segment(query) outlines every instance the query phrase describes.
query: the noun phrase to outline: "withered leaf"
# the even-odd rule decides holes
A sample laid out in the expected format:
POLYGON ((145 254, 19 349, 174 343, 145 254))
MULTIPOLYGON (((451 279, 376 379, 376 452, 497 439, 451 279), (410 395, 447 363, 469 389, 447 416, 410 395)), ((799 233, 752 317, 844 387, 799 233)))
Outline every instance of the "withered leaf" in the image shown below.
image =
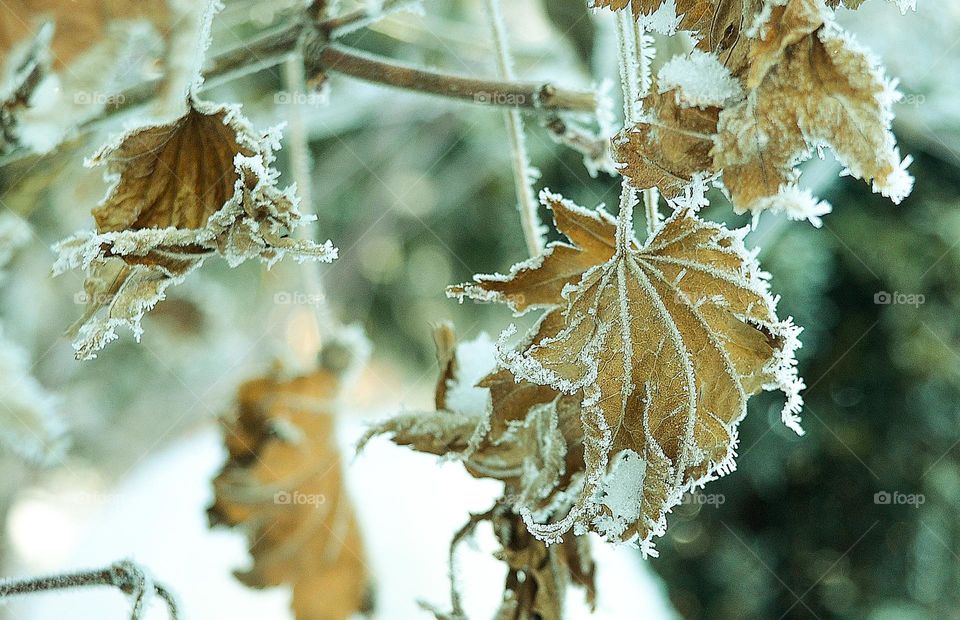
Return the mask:
POLYGON ((144 2, 137 0, 10 0, 2 4, 3 17, 0 21, 0 141, 0 150, 7 151, 22 147, 39 152, 51 151, 80 123, 94 116, 125 87, 148 77, 150 64, 163 56, 176 11, 166 1, 144 2))
POLYGON ((595 571, 589 548, 589 539, 585 537, 570 538, 557 545, 547 545, 530 534, 519 516, 508 510, 495 510, 491 518, 491 523, 502 548, 497 556, 507 564, 504 600, 496 617, 497 620, 563 620, 565 593, 571 582, 586 588, 588 601, 592 605, 594 601, 595 585, 595 571))
POLYGON ((666 34, 673 34, 675 30, 694 31, 698 35, 697 49, 717 54, 723 64, 736 74, 744 67, 749 46, 747 33, 763 5, 763 0, 675 0, 675 15, 651 20, 650 16, 669 9, 670 4, 663 0, 593 0, 593 6, 621 10, 631 4, 634 15, 648 27, 666 34))
POLYGON ((40 20, 52 21, 56 30, 51 47, 54 70, 61 71, 79 56, 108 37, 111 24, 123 20, 145 19, 162 32, 168 30, 170 13, 166 1, 144 2, 140 0, 5 0, 3 7, 4 17, 0 22, 0 67, 17 44, 24 42, 38 26, 40 20))
MULTIPOLYGON (((504 597, 497 618, 504 620, 561 620, 566 589, 571 582, 586 589, 589 601, 593 601, 594 585, 588 538, 571 539, 560 545, 549 546, 529 534, 517 510, 527 510, 550 516, 565 506, 584 471, 579 395, 565 395, 550 387, 517 380, 506 370, 495 370, 476 382, 457 361, 460 356, 470 359, 464 366, 481 368, 485 351, 493 366, 493 343, 483 339, 458 345, 451 327, 445 323, 434 330, 440 368, 435 412, 400 415, 374 427, 361 442, 360 449, 373 436, 387 434, 397 445, 407 445, 418 451, 460 459, 471 475, 504 481, 504 494, 492 511, 472 518, 462 532, 471 531, 480 521, 489 520, 503 549, 497 554, 508 566, 504 597), (470 401, 488 392, 482 408, 470 407, 470 401)), ((455 600, 453 613, 434 612, 438 619, 460 619, 464 617, 455 600)), ((462 541, 455 537, 454 548, 462 541)))
POLYGON ((333 403, 339 387, 339 377, 325 369, 286 381, 272 375, 247 382, 239 388, 236 418, 224 421, 228 460, 214 482, 215 502, 209 512, 212 524, 241 528, 247 534, 254 563, 251 570, 236 575, 245 585, 258 588, 288 584, 293 588, 292 607, 297 620, 345 620, 368 608, 369 578, 364 559, 364 547, 354 511, 343 485, 341 458, 334 439, 333 403))
POLYGON ((711 151, 720 111, 719 107, 688 107, 681 104, 676 92, 672 90, 662 93, 655 88, 642 102, 646 118, 634 126, 624 129, 614 139, 614 157, 620 164, 620 171, 634 187, 642 189, 657 187, 666 198, 671 199, 681 195, 697 174, 709 175, 715 169, 711 151))
POLYGON ((479 278, 471 285, 452 292, 478 298, 508 300, 542 286, 552 285, 554 306, 519 350, 500 349, 501 361, 518 379, 549 386, 568 394, 583 393, 583 425, 586 480, 572 510, 559 521, 543 524, 530 511, 523 514, 532 533, 549 542, 559 540, 569 528, 592 529, 611 539, 641 539, 649 550, 649 538, 664 531, 666 512, 681 499, 683 493, 732 469, 737 425, 745 413, 747 397, 763 389, 782 389, 788 396, 783 415, 785 423, 799 431, 797 415, 801 403, 794 354, 798 330, 790 321, 779 321, 762 272, 742 243, 742 234, 702 220, 687 211, 676 211, 642 247, 634 238, 617 245, 615 224, 603 212, 590 212, 545 192, 541 197, 554 213, 579 222, 573 229, 603 231, 596 244, 610 248, 609 255, 582 271, 578 279, 555 285, 557 268, 553 245, 544 256, 515 267, 512 273, 523 277, 479 278))
POLYGON ((799 176, 796 165, 810 154, 812 148, 829 145, 852 176, 872 182, 874 190, 898 202, 910 192, 912 180, 905 170, 911 159, 902 160, 890 127, 892 119, 891 104, 897 99, 893 86, 874 64, 867 53, 829 21, 819 0, 789 0, 784 6, 774 6, 768 20, 761 27, 751 52, 752 64, 746 81, 751 90, 744 102, 721 112, 713 154, 716 166, 724 169, 724 182, 739 212, 777 208, 778 193, 795 186, 799 176))
POLYGON ((232 267, 255 257, 270 265, 289 253, 301 260, 333 261, 337 252, 330 243, 316 244, 291 238, 289 234, 303 222, 292 186, 281 190, 276 185, 278 174, 272 167, 275 149, 279 148, 279 133, 274 129, 258 134, 240 114, 238 106, 212 104, 190 98, 187 112, 173 122, 137 128, 96 153, 89 164, 106 166, 111 187, 105 199, 93 211, 97 230, 74 235, 55 246, 60 254, 54 273, 77 267, 87 270, 87 311, 77 329, 77 358, 87 359, 116 337, 115 327, 128 324, 139 338, 141 316, 164 297, 165 288, 180 281, 209 255, 220 254, 232 267))

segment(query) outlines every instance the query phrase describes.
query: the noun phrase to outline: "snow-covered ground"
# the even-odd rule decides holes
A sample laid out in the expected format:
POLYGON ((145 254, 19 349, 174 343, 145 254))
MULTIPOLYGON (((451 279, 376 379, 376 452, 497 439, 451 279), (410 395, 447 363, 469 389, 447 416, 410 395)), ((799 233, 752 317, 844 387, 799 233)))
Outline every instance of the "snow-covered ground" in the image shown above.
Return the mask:
MULTIPOLYGON (((220 467, 224 454, 217 430, 211 425, 147 459, 114 489, 76 488, 81 475, 72 477, 69 491, 28 493, 14 506, 9 523, 10 551, 18 556, 18 574, 31 574, 101 566, 126 556, 143 564, 179 595, 185 620, 228 618, 236 620, 289 619, 289 593, 284 587, 252 592, 234 580, 230 571, 249 563, 242 536, 229 531, 207 529, 205 511, 211 500, 210 480, 220 467)), ((473 479, 456 463, 438 464, 434 457, 415 453, 375 439, 361 455, 347 462, 348 485, 358 509, 368 549, 370 569, 377 582, 378 619, 400 620, 429 618, 416 604, 421 599, 445 608, 448 603, 447 553, 449 540, 466 519, 466 512, 486 510, 497 493, 497 483, 473 479)), ((597 544, 599 610, 592 617, 586 610, 581 591, 572 592, 568 602, 569 619, 674 618, 662 587, 633 549, 597 544)), ((7 608, 14 620, 89 619, 123 618, 129 611, 125 597, 108 587, 63 593, 36 595, 11 601, 7 608)), ((458 558, 466 608, 472 618, 491 618, 501 593, 503 571, 489 555, 495 544, 490 531, 479 529, 475 546, 465 545, 458 558)), ((364 425, 348 420, 337 433, 345 455, 349 455, 364 425)), ((165 619, 163 608, 156 603, 148 615, 149 620, 165 619)))

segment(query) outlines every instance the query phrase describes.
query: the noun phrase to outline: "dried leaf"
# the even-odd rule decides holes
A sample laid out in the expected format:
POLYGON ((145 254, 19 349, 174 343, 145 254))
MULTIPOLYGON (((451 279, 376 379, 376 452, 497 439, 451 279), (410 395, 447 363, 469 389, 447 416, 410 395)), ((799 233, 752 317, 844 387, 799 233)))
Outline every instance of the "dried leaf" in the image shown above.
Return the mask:
POLYGON ((112 185, 105 199, 93 211, 97 230, 78 234, 57 244, 60 255, 54 273, 80 267, 86 270, 87 311, 78 328, 77 358, 89 359, 116 337, 116 326, 128 325, 139 339, 142 315, 163 298, 167 287, 180 281, 214 252, 223 256, 231 267, 256 257, 270 266, 289 252, 299 260, 332 261, 337 253, 329 241, 320 245, 290 238, 289 233, 303 223, 293 188, 277 189, 277 173, 272 167, 274 151, 280 147, 278 130, 256 133, 234 105, 217 105, 191 99, 188 111, 174 122, 138 128, 98 151, 89 164, 105 166, 112 185), (104 308, 105 318, 96 316, 104 308))
POLYGON ((567 588, 572 581, 587 590, 588 601, 593 604, 595 588, 594 579, 594 566, 589 550, 589 539, 584 537, 572 538, 557 545, 547 545, 534 537, 528 532, 521 518, 511 511, 495 511, 491 521, 495 534, 503 547, 497 556, 507 564, 508 570, 506 579, 504 600, 496 616, 496 620, 564 620, 564 601, 567 588))
POLYGON ((254 562, 252 570, 236 575, 245 585, 258 588, 290 583, 293 589, 292 607, 297 620, 345 620, 368 608, 368 579, 361 536, 352 506, 343 486, 340 456, 335 444, 332 410, 341 379, 326 369, 311 374, 286 381, 270 376, 250 381, 239 388, 237 418, 225 422, 228 460, 214 482, 216 497, 210 512, 211 523, 241 528, 247 533, 254 562))
POLYGON ((697 49, 717 54, 723 64, 736 74, 745 66, 749 43, 747 33, 763 5, 763 0, 676 0, 672 2, 664 0, 598 0, 593 0, 593 6, 621 10, 631 4, 634 15, 648 29, 667 34, 673 34, 678 30, 694 31, 698 35, 697 49))
POLYGON ((515 267, 510 277, 479 277, 471 285, 453 289, 452 294, 509 301, 536 289, 541 306, 550 302, 544 291, 553 290, 552 308, 520 350, 501 349, 501 362, 519 379, 572 394, 583 393, 583 425, 586 480, 571 511, 559 521, 542 525, 530 509, 522 511, 532 534, 551 543, 576 524, 579 531, 590 528, 613 540, 639 538, 648 552, 650 537, 664 532, 666 512, 681 499, 683 493, 732 469, 737 425, 745 413, 748 396, 762 389, 782 389, 789 395, 782 417, 797 431, 801 383, 796 376, 794 353, 798 328, 778 319, 762 273, 742 244, 742 235, 678 210, 642 247, 634 239, 617 248, 615 225, 604 212, 590 212, 545 192, 541 198, 564 224, 561 229, 599 231, 590 244, 607 248, 607 256, 582 270, 579 277, 557 282, 556 273, 569 274, 555 254, 560 247, 567 256, 576 251, 565 244, 555 244, 541 257, 515 267))
POLYGON ((800 175, 795 165, 809 157, 812 147, 830 146, 851 175, 872 182, 874 190, 899 203, 911 190, 912 180, 905 170, 911 159, 902 160, 890 127, 893 118, 891 107, 898 97, 893 86, 882 74, 869 55, 829 21, 819 0, 789 0, 785 6, 775 6, 760 31, 751 52, 752 64, 746 81, 752 89, 744 102, 721 112, 713 154, 716 167, 724 169, 724 181, 738 212, 777 209, 780 193, 794 187, 800 175))
POLYGON ((60 72, 77 58, 110 36, 110 26, 122 21, 146 20, 163 33, 169 28, 169 10, 165 1, 144 2, 140 0, 5 0, 3 5, 4 19, 0 21, 0 68, 17 44, 27 39, 36 28, 40 19, 52 21, 56 28, 56 33, 51 46, 54 70, 60 72))
MULTIPOLYGON (((360 449, 373 436, 389 434, 395 444, 411 446, 418 451, 460 459, 471 475, 504 481, 504 496, 487 516, 472 519, 463 532, 471 531, 481 519, 490 519, 503 548, 498 557, 509 565, 504 599, 497 618, 515 620, 560 619, 566 589, 571 581, 587 589, 589 600, 593 600, 593 569, 586 538, 548 547, 528 534, 516 509, 534 510, 547 517, 564 508, 584 469, 579 396, 564 395, 549 387, 516 381, 509 372, 497 369, 478 380, 465 369, 480 371, 493 365, 494 344, 484 339, 452 347, 456 340, 449 325, 440 325, 435 332, 440 373, 437 391, 437 411, 398 416, 372 428, 361 442, 360 449), (462 366, 457 358, 468 360, 462 366)), ((464 618, 455 600, 453 613, 433 612, 438 619, 464 618)), ((454 549, 461 540, 454 539, 454 549)))
POLYGON ((621 164, 620 171, 637 188, 657 187, 666 198, 671 199, 680 196, 698 174, 707 175, 713 172, 714 163, 711 151, 720 111, 720 107, 710 106, 706 108, 683 106, 677 89, 661 93, 655 88, 642 102, 646 118, 633 127, 624 129, 614 140, 614 157, 621 164))

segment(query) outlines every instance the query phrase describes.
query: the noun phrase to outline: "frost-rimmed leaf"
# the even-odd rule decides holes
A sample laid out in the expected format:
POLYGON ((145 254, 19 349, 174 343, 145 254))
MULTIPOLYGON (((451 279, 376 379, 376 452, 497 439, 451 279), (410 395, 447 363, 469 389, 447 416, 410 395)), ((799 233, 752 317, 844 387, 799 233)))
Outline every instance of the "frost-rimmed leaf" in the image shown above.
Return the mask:
POLYGON ((746 78, 749 94, 741 104, 721 111, 713 153, 716 167, 724 170, 724 182, 738 212, 777 209, 780 193, 795 187, 799 178, 798 163, 809 158, 813 149, 828 145, 846 167, 845 174, 871 182, 874 190, 898 203, 911 192, 913 179, 905 172, 912 159, 902 159, 891 131, 893 105, 899 97, 894 84, 883 75, 875 59, 834 23, 822 0, 786 0, 771 3, 772 7, 758 27, 751 50, 751 63, 746 78))
POLYGON ((103 201, 93 211, 97 230, 78 234, 55 245, 59 255, 53 271, 57 274, 73 268, 86 269, 85 294, 88 308, 77 329, 78 337, 74 344, 79 359, 89 359, 115 338, 117 326, 128 325, 139 340, 142 315, 163 299, 166 288, 179 282, 213 253, 221 255, 232 267, 255 257, 270 266, 288 253, 300 260, 332 261, 337 252, 330 242, 319 244, 290 238, 289 233, 308 220, 299 213, 295 187, 277 188, 278 173, 272 166, 280 138, 277 127, 258 134, 241 115, 238 105, 209 103, 190 98, 187 113, 172 122, 137 128, 96 152, 88 165, 105 165, 112 185, 103 201))
POLYGON ((745 63, 749 45, 746 34, 763 4, 763 0, 592 0, 592 7, 622 10, 630 5, 636 19, 645 29, 673 36, 678 30, 691 31, 696 39, 699 50, 716 54, 724 65, 736 74, 745 63))
POLYGON ((532 511, 523 511, 530 532, 549 542, 556 541, 574 525, 578 534, 590 529, 616 540, 640 539, 647 553, 652 551, 651 538, 664 532, 666 514, 685 492, 733 469, 737 426, 746 411, 747 397, 763 389, 782 389, 788 397, 782 415, 784 422, 799 433, 802 382, 797 377, 794 354, 799 331, 790 320, 778 320, 764 274, 741 241, 746 230, 732 231, 700 219, 687 210, 677 211, 642 246, 633 238, 618 246, 614 221, 602 211, 589 211, 544 191, 542 201, 554 212, 558 228, 572 240, 585 239, 597 260, 576 273, 563 265, 566 256, 584 257, 589 250, 564 243, 552 244, 543 256, 515 266, 509 276, 478 276, 472 284, 451 288, 450 295, 507 302, 517 311, 553 305, 519 350, 506 346, 512 329, 501 337, 500 360, 518 379, 551 387, 567 394, 583 393, 585 481, 568 515, 552 523, 539 523, 532 511), (528 290, 536 291, 537 304, 516 304, 528 290))

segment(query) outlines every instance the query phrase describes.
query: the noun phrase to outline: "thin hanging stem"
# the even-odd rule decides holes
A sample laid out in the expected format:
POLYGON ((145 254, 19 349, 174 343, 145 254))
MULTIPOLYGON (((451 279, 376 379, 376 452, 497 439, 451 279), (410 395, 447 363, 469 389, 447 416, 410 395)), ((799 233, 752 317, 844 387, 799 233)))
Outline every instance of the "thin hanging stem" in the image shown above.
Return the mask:
MULTIPOLYGON (((506 109, 504 115, 511 146, 513 172, 521 224, 529 256, 538 256, 543 250, 542 226, 539 219, 538 204, 532 184, 535 178, 529 163, 529 157, 525 142, 523 121, 518 109, 506 109)), ((486 0, 487 13, 497 53, 498 74, 501 79, 511 81, 515 79, 512 60, 499 0, 486 0)))
MULTIPOLYGON (((619 62, 619 71, 623 94, 624 116, 625 126, 634 125, 639 117, 639 107, 640 91, 637 41, 634 37, 634 19, 630 4, 616 13, 616 28, 618 40, 619 62)), ((617 243, 618 251, 626 251, 633 236, 633 208, 636 203, 636 192, 623 177, 617 228, 617 243)))
MULTIPOLYGON (((651 65, 654 50, 648 46, 650 39, 643 29, 638 20, 634 20, 633 31, 635 43, 638 73, 638 81, 642 107, 642 97, 646 96, 652 84, 651 65)), ((654 234, 660 223, 660 214, 658 209, 659 193, 657 187, 643 189, 642 196, 644 206, 646 226, 648 237, 654 234)), ((642 114, 642 108, 637 111, 642 114)))
MULTIPOLYGON (((301 200, 301 207, 305 215, 315 215, 310 169, 311 163, 306 127, 301 106, 294 103, 287 106, 288 142, 292 174, 301 200)), ((329 306, 318 264, 314 261, 304 261, 300 266, 304 286, 314 311, 313 315, 316 331, 321 341, 321 348, 326 335, 330 333, 335 324, 334 316, 329 306)), ((283 74, 285 86, 290 93, 301 93, 306 91, 305 77, 303 61, 298 53, 285 60, 283 74)), ((314 221, 298 227, 293 234, 299 238, 312 240, 316 238, 314 221)), ((290 101, 297 101, 292 96, 290 101)))

